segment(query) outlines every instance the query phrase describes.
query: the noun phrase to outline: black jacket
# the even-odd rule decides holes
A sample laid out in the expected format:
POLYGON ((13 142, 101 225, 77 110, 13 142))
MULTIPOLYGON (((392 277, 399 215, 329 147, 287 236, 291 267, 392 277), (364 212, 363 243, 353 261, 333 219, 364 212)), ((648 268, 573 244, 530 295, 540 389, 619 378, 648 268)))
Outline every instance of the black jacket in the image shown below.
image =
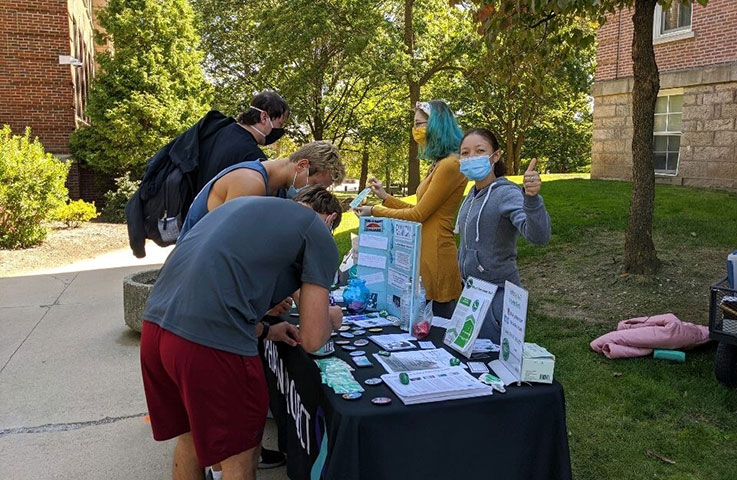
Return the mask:
MULTIPOLYGON (((170 142, 149 159, 144 175, 139 188, 126 205, 126 213, 129 243, 134 255, 138 258, 146 257, 145 248, 146 233, 144 225, 145 218, 144 211, 144 202, 155 195, 160 189, 167 176, 171 171, 171 165, 177 166, 193 186, 197 184, 197 177, 200 164, 200 157, 199 146, 202 141, 222 128, 234 122, 233 118, 225 115, 215 110, 211 110, 193 126, 170 142)), ((188 207, 197 192, 193 187, 191 197, 184 202, 188 207)))

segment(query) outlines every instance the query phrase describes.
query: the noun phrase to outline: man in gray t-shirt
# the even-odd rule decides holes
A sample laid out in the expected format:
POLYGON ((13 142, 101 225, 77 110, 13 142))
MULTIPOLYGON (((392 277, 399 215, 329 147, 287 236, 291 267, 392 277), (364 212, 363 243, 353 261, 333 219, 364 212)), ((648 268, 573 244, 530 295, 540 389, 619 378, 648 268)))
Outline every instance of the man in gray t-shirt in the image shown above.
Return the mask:
POLYGON ((157 441, 179 437, 174 464, 194 470, 221 461, 224 472, 255 468, 268 400, 262 366, 258 357, 258 338, 277 340, 298 340, 306 351, 316 351, 329 339, 332 329, 339 327, 340 319, 330 320, 328 294, 338 263, 338 249, 325 222, 340 214, 340 202, 322 187, 312 187, 304 203, 269 197, 243 197, 229 201, 204 217, 167 259, 150 294, 143 316, 145 320, 141 341, 141 359, 144 383, 154 437, 157 441), (286 322, 269 327, 259 321, 270 308, 300 288, 300 331, 286 322))

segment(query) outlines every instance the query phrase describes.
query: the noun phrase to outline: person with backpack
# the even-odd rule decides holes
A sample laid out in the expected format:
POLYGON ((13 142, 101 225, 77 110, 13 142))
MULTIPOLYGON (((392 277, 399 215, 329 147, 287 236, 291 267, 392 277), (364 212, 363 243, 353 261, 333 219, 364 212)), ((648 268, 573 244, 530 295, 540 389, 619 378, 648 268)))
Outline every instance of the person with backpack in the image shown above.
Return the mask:
POLYGON ((262 162, 257 161, 237 163, 225 169, 215 176, 197 195, 191 205, 181 230, 177 244, 181 243, 189 231, 208 213, 228 201, 243 196, 275 196, 281 191, 285 192, 286 197, 293 198, 298 191, 309 185, 320 185, 327 187, 342 182, 345 175, 345 169, 337 149, 333 144, 323 141, 315 141, 304 145, 287 158, 269 160, 262 162))
POLYGON ((264 90, 254 96, 248 109, 243 112, 238 116, 236 121, 225 127, 201 143, 200 148, 200 165, 196 187, 198 192, 213 178, 221 171, 235 164, 248 161, 264 161, 267 157, 260 147, 274 143, 282 137, 284 133, 283 125, 288 121, 290 111, 287 102, 274 91, 264 90))
POLYGON ((141 338, 141 363, 144 388, 154 438, 159 441, 178 438, 174 454, 174 478, 201 478, 203 467, 220 463, 225 478, 254 478, 266 417, 268 394, 262 363, 258 353, 258 339, 269 339, 295 345, 298 341, 307 352, 315 352, 329 340, 332 330, 340 326, 342 316, 330 316, 328 294, 338 263, 338 250, 326 222, 331 217, 339 220, 342 210, 339 201, 322 187, 315 186, 299 193, 294 202, 276 198, 253 196, 234 199, 204 217, 167 259, 149 296, 143 315, 144 320, 141 338), (272 326, 260 320, 272 304, 297 289, 301 289, 299 331, 286 321, 272 326), (258 225, 258 229, 243 229, 248 222, 258 225))
POLYGON ((254 96, 248 109, 235 119, 215 110, 209 112, 193 126, 170 142, 149 159, 141 184, 125 208, 130 247, 137 258, 145 257, 145 240, 150 239, 160 246, 167 246, 175 243, 189 208, 196 194, 220 171, 235 164, 247 161, 265 160, 266 156, 260 147, 274 142, 284 134, 283 126, 289 116, 289 106, 277 93, 266 90, 254 96))

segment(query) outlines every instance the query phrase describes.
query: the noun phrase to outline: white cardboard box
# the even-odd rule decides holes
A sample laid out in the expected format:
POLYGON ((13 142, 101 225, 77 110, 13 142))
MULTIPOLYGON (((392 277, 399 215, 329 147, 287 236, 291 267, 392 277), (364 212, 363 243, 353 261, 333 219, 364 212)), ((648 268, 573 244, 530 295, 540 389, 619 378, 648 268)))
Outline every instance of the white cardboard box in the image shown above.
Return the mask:
POLYGON ((523 351, 522 372, 522 381, 527 382, 548 383, 552 383, 555 363, 555 356, 545 349, 545 348, 533 343, 525 343, 523 351))

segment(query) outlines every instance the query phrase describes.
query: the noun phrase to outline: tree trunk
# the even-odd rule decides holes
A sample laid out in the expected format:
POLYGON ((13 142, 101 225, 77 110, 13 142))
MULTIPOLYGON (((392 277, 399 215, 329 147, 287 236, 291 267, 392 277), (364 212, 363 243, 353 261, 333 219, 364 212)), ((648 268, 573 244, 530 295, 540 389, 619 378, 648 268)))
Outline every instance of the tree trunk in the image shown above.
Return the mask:
POLYGON ((518 172, 517 167, 515 161, 515 154, 514 139, 511 134, 507 133, 505 141, 505 150, 507 173, 510 175, 516 175, 518 172))
POLYGON ((518 137, 514 143, 514 169, 515 175, 519 174, 521 169, 520 166, 520 162, 521 150, 523 141, 523 137, 518 137))
POLYGON ((324 140, 324 124, 321 112, 315 112, 314 119, 313 141, 319 141, 324 140))
POLYGON ((652 43, 653 31, 653 16, 657 0, 636 0, 633 17, 634 31, 632 46, 633 69, 634 75, 632 109, 633 107, 633 138, 632 142, 633 178, 629 220, 625 238, 624 265, 625 272, 639 274, 654 274, 660 265, 652 239, 652 229, 655 189, 653 161, 653 134, 655 105, 659 88, 659 74, 652 43))
POLYGON ((369 159, 369 155, 368 148, 366 143, 364 143, 362 151, 362 155, 360 175, 359 180, 359 192, 363 190, 366 186, 367 182, 368 169, 369 159))
POLYGON ((387 161, 387 165, 385 167, 385 187, 387 191, 389 191, 391 187, 391 171, 387 161))
MULTIPOLYGON (((410 129, 409 138, 409 152, 408 165, 409 169, 408 190, 408 194, 414 194, 420 182, 420 174, 418 154, 418 146, 414 139, 410 129)), ((414 57, 414 40, 413 17, 413 8, 414 0, 405 0, 404 5, 404 42, 407 54, 410 59, 414 57)), ((414 120, 414 115, 413 110, 420 96, 420 85, 418 81, 412 79, 411 72, 407 72, 407 77, 409 92, 410 114, 409 120, 411 126, 414 120)))
POLYGON ((407 166, 405 165, 402 170, 402 187, 401 185, 402 191, 402 196, 403 194, 404 196, 407 185, 407 166))
MULTIPOLYGON (((409 135, 409 150, 408 169, 409 173, 408 184, 408 195, 414 194, 420 182, 420 171, 418 153, 418 145, 415 141, 410 130, 409 135)), ((417 101, 419 101, 420 87, 418 83, 414 82, 410 82, 410 118, 409 116, 410 125, 412 125, 414 121, 414 113, 412 109, 414 109, 417 101)))

